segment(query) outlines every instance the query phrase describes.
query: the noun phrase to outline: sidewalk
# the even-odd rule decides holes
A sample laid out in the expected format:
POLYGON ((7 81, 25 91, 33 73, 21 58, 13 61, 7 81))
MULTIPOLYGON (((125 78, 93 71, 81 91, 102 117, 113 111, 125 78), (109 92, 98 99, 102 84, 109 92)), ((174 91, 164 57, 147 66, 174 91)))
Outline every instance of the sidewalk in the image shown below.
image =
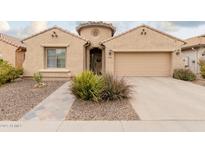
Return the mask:
POLYGON ((69 82, 68 82, 64 84, 54 92, 45 99, 37 106, 32 110, 23 116, 20 120, 21 121, 59 121, 63 121, 69 110, 71 106, 75 99, 74 96, 69 93, 69 82))
POLYGON ((0 133, 1 131, 10 132, 8 131, 15 132, 58 132, 56 131, 63 132, 201 132, 205 131, 205 121, 51 121, 43 121, 45 122, 37 121, 19 121, 17 122, 0 122, 0 133))

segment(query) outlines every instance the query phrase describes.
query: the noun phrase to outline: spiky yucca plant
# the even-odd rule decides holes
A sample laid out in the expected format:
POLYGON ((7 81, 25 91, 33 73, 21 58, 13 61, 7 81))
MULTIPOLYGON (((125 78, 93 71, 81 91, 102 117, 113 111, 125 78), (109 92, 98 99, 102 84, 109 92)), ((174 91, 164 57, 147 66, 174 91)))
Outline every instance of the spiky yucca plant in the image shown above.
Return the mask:
POLYGON ((100 97, 103 90, 104 85, 104 81, 102 77, 103 76, 99 76, 90 71, 86 71, 76 76, 72 81, 71 86, 71 90, 74 95, 78 98, 84 100, 88 100, 97 102, 101 100, 101 97, 100 97))

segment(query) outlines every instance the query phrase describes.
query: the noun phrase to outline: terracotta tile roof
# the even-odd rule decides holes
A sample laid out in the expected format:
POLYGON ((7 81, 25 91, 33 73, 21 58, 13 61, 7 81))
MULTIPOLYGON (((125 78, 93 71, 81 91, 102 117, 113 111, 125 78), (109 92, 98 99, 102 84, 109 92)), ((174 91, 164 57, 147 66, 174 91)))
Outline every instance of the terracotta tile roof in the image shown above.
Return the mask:
POLYGON ((103 41, 100 43, 104 43, 119 37, 126 34, 131 32, 139 28, 144 27, 152 30, 156 32, 161 33, 161 34, 171 38, 179 41, 185 43, 183 44, 187 43, 181 39, 178 38, 164 32, 158 30, 147 25, 143 24, 143 25, 138 26, 134 28, 120 34, 116 36, 103 41))
POLYGON ((39 35, 48 31, 55 29, 57 29, 63 32, 71 35, 77 38, 86 41, 84 42, 88 42, 89 41, 84 38, 75 34, 68 31, 60 27, 56 26, 55 26, 53 27, 52 27, 43 31, 39 32, 40 33, 35 34, 23 39, 22 41, 24 41, 39 35))
POLYGON ((4 34, 0 33, 0 41, 4 42, 8 44, 18 48, 21 47, 25 48, 25 46, 20 40, 20 39, 14 37, 4 34))
POLYGON ((114 27, 111 23, 107 23, 100 21, 88 21, 90 22, 82 23, 78 26, 77 25, 76 30, 80 35, 80 30, 83 28, 93 26, 100 26, 110 28, 112 30, 112 34, 113 36, 116 31, 116 27, 114 27))
POLYGON ((183 50, 189 49, 195 47, 205 46, 205 35, 201 35, 199 36, 194 37, 184 40, 188 43, 186 44, 182 47, 182 51, 183 50))

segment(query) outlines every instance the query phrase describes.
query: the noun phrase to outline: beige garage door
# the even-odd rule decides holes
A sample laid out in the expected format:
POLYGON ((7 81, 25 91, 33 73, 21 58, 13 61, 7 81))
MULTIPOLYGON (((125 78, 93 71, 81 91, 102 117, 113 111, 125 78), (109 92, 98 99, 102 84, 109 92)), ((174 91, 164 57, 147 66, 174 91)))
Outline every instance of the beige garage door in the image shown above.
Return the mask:
POLYGON ((158 52, 160 53, 115 53, 115 74, 118 76, 169 76, 170 74, 171 54, 169 53, 162 53, 158 52))

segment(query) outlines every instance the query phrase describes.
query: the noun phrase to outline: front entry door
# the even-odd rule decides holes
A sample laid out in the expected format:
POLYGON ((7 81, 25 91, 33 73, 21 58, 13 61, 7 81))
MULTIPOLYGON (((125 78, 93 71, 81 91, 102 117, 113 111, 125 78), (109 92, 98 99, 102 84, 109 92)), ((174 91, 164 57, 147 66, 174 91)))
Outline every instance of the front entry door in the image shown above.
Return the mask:
POLYGON ((90 52, 90 70, 99 75, 103 74, 102 73, 102 50, 98 48, 93 48, 95 49, 91 49, 90 52))

